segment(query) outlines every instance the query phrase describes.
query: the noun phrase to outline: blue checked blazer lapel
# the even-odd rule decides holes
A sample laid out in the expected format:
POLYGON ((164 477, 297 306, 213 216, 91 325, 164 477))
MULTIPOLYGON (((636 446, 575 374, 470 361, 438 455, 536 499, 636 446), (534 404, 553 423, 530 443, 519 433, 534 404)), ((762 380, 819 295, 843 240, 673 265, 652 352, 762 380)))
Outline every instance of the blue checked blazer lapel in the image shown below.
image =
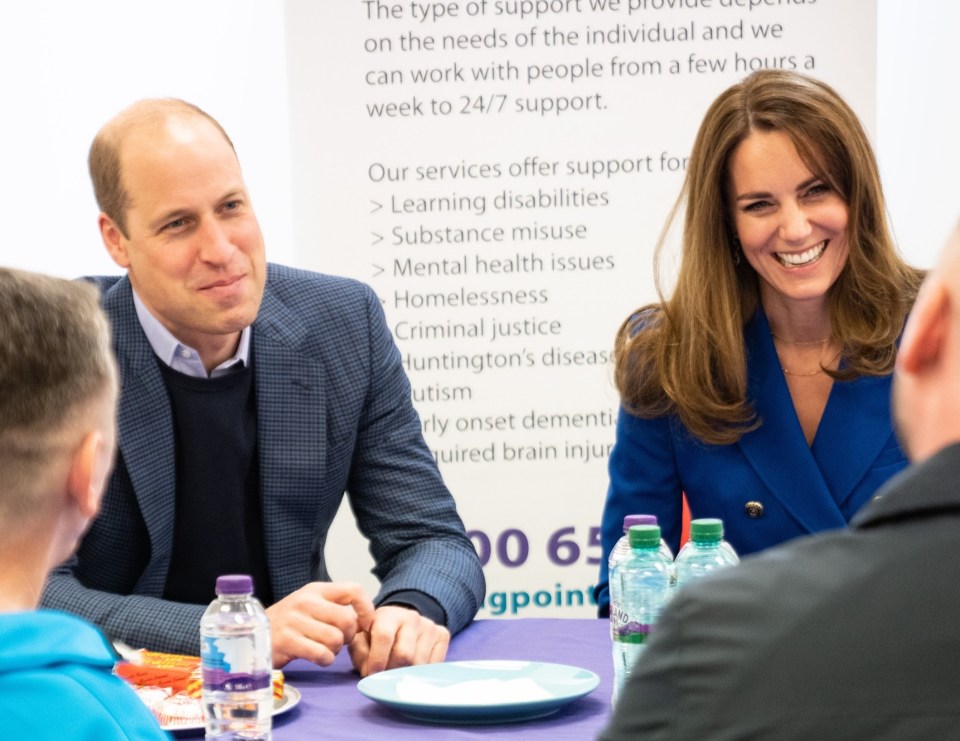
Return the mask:
POLYGON ((129 280, 124 276, 103 294, 103 305, 113 323, 122 389, 118 413, 119 453, 128 473, 149 534, 153 556, 137 587, 137 593, 158 593, 162 591, 169 562, 173 536, 175 493, 175 476, 172 416, 164 383, 153 351, 137 319, 129 280))
MULTIPOLYGON (((327 452, 327 403, 324 364, 307 356, 302 347, 310 336, 304 322, 272 293, 269 279, 262 305, 253 327, 253 360, 256 395, 261 492, 268 565, 275 594, 282 594, 304 585, 306 564, 300 563, 303 544, 316 538, 318 510, 327 452)), ((315 574, 316 564, 309 564, 310 571, 315 574)))

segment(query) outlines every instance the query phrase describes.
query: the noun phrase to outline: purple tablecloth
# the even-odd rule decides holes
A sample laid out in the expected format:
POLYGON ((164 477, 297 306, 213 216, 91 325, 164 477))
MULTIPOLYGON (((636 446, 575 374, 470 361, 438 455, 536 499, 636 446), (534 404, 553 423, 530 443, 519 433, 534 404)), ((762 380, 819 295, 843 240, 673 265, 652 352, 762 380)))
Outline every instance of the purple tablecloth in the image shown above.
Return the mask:
POLYGON ((330 668, 321 668, 304 661, 292 662, 285 670, 286 679, 303 693, 299 707, 275 718, 273 737, 275 741, 294 741, 310 739, 350 740, 435 738, 440 739, 486 738, 507 736, 516 738, 584 741, 594 738, 608 719, 612 686, 612 666, 608 622, 600 619, 512 619, 476 621, 453 639, 447 660, 488 659, 509 659, 554 662, 590 669, 600 676, 600 684, 592 693, 571 703, 549 717, 519 723, 466 726, 439 726, 411 720, 366 698, 355 687, 360 678, 352 669, 345 650, 330 668))

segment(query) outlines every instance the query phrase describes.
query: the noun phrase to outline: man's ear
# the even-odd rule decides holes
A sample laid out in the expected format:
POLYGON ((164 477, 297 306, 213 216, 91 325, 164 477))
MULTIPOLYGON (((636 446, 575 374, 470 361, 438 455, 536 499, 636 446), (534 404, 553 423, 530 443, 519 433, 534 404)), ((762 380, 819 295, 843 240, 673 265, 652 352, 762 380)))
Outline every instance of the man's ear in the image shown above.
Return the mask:
POLYGON ((118 225, 108 216, 104 213, 100 213, 98 220, 98 224, 103 242, 112 259, 121 267, 128 268, 130 263, 127 252, 125 239, 118 225))
POLYGON ((898 365, 903 372, 914 374, 922 373, 925 369, 936 363, 944 351, 946 340, 948 336, 951 313, 951 299, 946 285, 940 281, 934 281, 927 284, 921 291, 907 324, 898 353, 898 365))
POLYGON ((75 451, 71 460, 68 481, 68 494, 76 505, 78 510, 85 519, 92 519, 98 512, 103 489, 111 467, 112 457, 107 449, 103 435, 97 431, 91 431, 85 435, 81 443, 75 451))

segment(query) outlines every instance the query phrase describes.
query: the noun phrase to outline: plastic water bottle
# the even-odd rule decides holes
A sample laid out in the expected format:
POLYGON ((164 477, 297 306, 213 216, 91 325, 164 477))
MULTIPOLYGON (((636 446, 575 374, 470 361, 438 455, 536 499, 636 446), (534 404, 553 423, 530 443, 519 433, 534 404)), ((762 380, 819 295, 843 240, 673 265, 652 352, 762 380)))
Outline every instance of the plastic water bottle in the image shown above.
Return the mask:
POLYGON ((616 564, 610 577, 611 589, 611 636, 613 645, 614 679, 613 703, 615 704, 627 680, 642 652, 645 644, 663 609, 672 596, 676 581, 673 562, 660 551, 660 528, 656 525, 634 525, 629 528, 628 535, 631 551, 628 558, 616 564))
MULTIPOLYGON (((624 517, 623 526, 623 536, 617 542, 612 550, 608 559, 608 575, 612 573, 616 563, 626 559, 631 553, 628 535, 629 528, 634 525, 646 524, 653 525, 658 525, 656 516, 647 514, 632 514, 624 517)), ((665 541, 661 537, 660 544, 660 550, 670 561, 674 561, 674 555, 665 541)))
MULTIPOLYGON (((628 534, 629 528, 635 525, 658 525, 656 515, 646 514, 632 514, 624 517, 623 524, 623 536, 617 541, 608 558, 608 593, 611 606, 619 597, 618 585, 612 578, 615 566, 630 556, 632 551, 630 546, 628 534)), ((666 557, 668 561, 673 562, 674 556, 670 548, 661 537, 660 542, 660 551, 666 557)))
POLYGON ((675 562, 678 587, 701 578, 717 570, 738 564, 739 559, 734 550, 723 538, 724 533, 722 520, 714 518, 703 518, 690 521, 690 537, 679 553, 675 562))
POLYGON ((202 697, 207 739, 235 739, 271 741, 273 701, 272 680, 272 655, 269 620, 261 604, 253 595, 252 577, 245 575, 226 575, 218 577, 216 584, 217 597, 206 610, 200 622, 201 649, 202 697))

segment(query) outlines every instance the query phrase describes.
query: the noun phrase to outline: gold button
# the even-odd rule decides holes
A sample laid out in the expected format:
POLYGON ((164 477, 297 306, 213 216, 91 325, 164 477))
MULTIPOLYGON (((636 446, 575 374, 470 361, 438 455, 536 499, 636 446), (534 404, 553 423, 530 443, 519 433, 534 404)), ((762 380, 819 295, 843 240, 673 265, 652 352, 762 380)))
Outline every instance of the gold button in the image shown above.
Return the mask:
POLYGON ((760 518, 764 512, 764 505, 758 501, 750 501, 745 504, 744 509, 748 517, 755 519, 760 518))

